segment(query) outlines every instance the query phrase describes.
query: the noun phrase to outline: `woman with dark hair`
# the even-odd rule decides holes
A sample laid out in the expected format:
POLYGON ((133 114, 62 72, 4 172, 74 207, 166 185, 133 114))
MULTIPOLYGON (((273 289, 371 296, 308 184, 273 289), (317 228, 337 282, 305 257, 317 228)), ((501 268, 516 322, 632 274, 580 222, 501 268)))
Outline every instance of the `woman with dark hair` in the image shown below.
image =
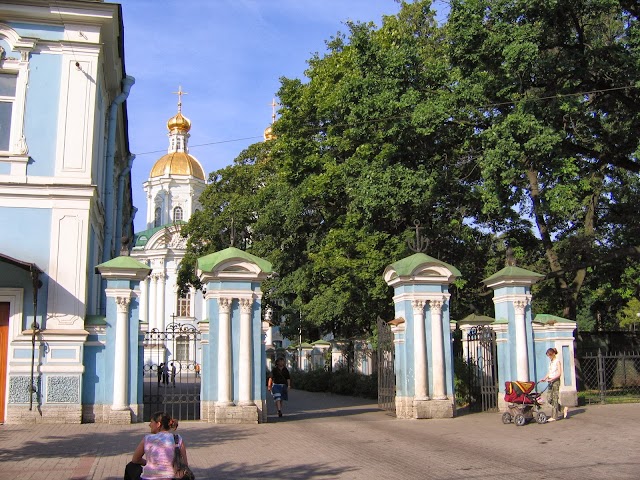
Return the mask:
POLYGON ((179 448, 183 464, 188 465, 186 448, 180 435, 174 433, 178 423, 164 412, 157 412, 151 416, 149 425, 151 433, 146 435, 134 451, 132 462, 143 466, 140 478, 144 480, 171 480, 175 477, 174 457, 176 442, 179 448))
POLYGON ((557 349, 553 348, 548 348, 545 355, 550 359, 550 363, 548 373, 541 381, 545 381, 549 383, 549 402, 552 406, 552 414, 548 421, 556 421, 559 417, 561 410, 563 413, 563 417, 567 419, 568 413, 568 407, 562 408, 559 398, 560 379, 562 375, 562 364, 559 358, 557 349))

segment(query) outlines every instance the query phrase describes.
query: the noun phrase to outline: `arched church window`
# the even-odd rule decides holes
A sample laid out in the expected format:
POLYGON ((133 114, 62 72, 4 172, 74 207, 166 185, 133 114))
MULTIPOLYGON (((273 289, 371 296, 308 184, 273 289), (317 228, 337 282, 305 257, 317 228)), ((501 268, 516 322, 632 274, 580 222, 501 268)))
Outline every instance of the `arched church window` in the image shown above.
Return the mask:
POLYGON ((175 207, 174 210, 174 222, 182 221, 183 219, 183 211, 181 207, 175 207))
POLYGON ((177 316, 182 317, 190 317, 191 292, 189 292, 184 295, 178 297, 177 302, 177 316))
POLYGON ((161 226, 161 208, 159 207, 157 207, 154 212, 154 227, 158 227, 161 226))

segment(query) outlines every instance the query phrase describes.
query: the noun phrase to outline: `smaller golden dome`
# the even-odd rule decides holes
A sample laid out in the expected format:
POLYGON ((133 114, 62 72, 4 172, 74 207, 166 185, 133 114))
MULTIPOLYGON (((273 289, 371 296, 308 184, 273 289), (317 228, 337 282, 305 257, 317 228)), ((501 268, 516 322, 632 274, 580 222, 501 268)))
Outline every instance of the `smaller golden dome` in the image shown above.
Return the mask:
POLYGON ((264 132, 263 136, 265 141, 273 140, 277 138, 276 137, 273 133, 271 125, 264 130, 264 132))
POLYGON ((171 131, 176 130, 180 130, 188 132, 191 128, 191 124, 190 120, 182 115, 181 112, 179 112, 167 122, 167 128, 171 131))
POLYGON ((167 175, 177 175, 192 176, 200 179, 205 180, 203 168, 195 158, 188 154, 183 152, 173 152, 165 155, 158 160, 153 167, 150 174, 151 178, 167 175))

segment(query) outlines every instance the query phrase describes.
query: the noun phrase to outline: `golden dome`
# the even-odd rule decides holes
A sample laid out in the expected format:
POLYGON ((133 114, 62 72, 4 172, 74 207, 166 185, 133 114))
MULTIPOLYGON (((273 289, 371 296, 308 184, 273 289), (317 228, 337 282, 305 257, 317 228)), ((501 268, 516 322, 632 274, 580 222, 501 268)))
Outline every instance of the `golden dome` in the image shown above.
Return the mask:
POLYGON ((203 168, 195 158, 188 154, 183 152, 173 152, 165 155, 158 160, 153 167, 150 174, 150 178, 168 175, 179 175, 192 176, 200 179, 205 180, 203 168))
POLYGON ((167 128, 171 131, 176 130, 189 131, 191 127, 191 123, 190 120, 182 115, 179 111, 175 116, 168 120, 167 124, 167 128))
POLYGON ((265 141, 267 141, 275 139, 277 137, 273 134, 272 127, 271 125, 264 130, 263 136, 265 141))

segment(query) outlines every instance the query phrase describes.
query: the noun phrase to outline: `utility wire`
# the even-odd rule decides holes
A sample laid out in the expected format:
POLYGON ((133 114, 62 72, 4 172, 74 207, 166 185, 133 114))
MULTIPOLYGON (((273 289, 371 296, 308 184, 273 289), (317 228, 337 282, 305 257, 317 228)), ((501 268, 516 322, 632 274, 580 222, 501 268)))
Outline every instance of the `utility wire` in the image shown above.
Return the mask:
MULTIPOLYGON (((499 102, 470 107, 470 109, 487 109, 501 107, 499 106, 513 105, 524 102, 534 102, 578 96, 584 96, 607 92, 639 88, 633 84, 628 86, 616 87, 580 92, 552 95, 543 97, 529 98, 525 98, 515 101, 511 101, 499 102)), ((308 132, 318 132, 329 127, 356 127, 362 125, 385 122, 391 120, 395 120, 411 118, 411 114, 403 114, 363 121, 356 123, 329 124, 324 127, 309 129, 308 132)), ((217 141, 194 145, 190 145, 189 149, 200 147, 220 144, 237 142, 262 138, 262 136, 247 137, 217 141)), ((166 152, 167 149, 137 153, 136 156, 166 152)))

